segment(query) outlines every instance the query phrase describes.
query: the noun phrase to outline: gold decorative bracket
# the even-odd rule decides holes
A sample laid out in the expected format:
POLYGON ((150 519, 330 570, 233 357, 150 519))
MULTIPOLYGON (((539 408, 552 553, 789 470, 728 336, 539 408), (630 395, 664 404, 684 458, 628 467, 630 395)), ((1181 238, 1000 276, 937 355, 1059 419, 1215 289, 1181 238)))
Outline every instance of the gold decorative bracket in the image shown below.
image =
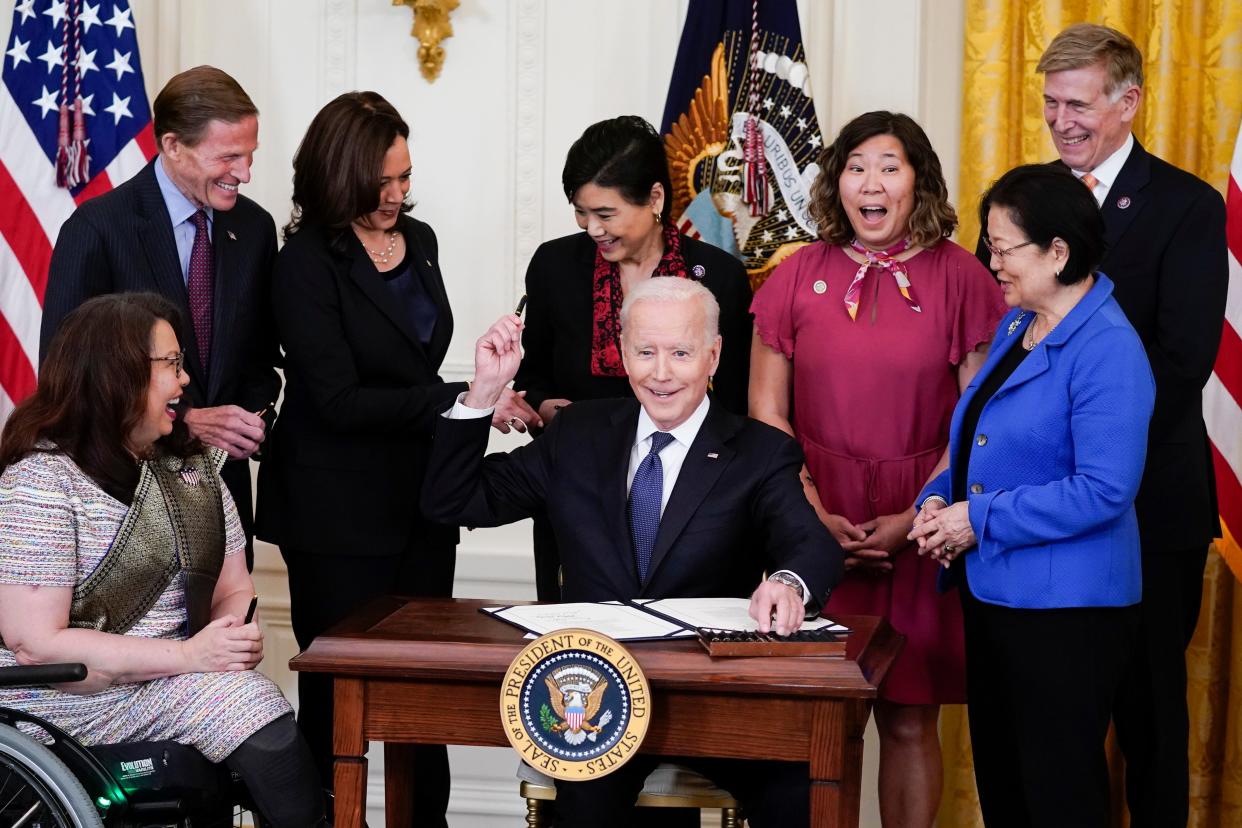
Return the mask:
POLYGON ((419 40, 418 56, 421 73, 430 82, 434 82, 441 73, 446 53, 439 42, 453 35, 450 13, 458 7, 460 0, 391 0, 394 6, 406 5, 412 8, 414 17, 411 35, 419 40))

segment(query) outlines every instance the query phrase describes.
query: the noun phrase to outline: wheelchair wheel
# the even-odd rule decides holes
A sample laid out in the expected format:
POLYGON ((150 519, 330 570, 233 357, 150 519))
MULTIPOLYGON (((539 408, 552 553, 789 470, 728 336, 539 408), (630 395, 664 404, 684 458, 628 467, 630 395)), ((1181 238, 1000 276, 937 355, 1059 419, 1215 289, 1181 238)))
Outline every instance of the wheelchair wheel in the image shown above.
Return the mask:
POLYGON ((0 724, 0 828, 102 828, 102 822, 93 802, 79 781, 63 763, 44 746, 12 727, 0 724))

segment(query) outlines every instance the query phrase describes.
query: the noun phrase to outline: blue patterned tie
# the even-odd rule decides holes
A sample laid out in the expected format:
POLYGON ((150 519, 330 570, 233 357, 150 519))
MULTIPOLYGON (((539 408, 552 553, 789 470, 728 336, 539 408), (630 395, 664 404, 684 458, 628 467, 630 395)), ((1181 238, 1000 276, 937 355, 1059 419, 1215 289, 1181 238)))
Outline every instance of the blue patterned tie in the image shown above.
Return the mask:
POLYGON ((651 450, 638 467, 630 489, 630 524, 641 582, 646 580, 659 527, 663 485, 663 470, 659 454, 673 439, 672 434, 656 431, 651 436, 651 450))

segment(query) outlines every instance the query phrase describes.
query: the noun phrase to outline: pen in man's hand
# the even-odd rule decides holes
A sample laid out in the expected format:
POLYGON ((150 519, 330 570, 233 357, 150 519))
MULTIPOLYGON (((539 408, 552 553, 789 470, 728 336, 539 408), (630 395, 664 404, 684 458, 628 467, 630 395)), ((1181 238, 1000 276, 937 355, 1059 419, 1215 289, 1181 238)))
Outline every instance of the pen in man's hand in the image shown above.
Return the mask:
POLYGON ((521 318, 521 316, 527 303, 527 295, 523 294, 513 314, 521 318))
POLYGON ((275 401, 270 402, 260 410, 254 415, 261 418, 267 413, 275 407, 275 401))

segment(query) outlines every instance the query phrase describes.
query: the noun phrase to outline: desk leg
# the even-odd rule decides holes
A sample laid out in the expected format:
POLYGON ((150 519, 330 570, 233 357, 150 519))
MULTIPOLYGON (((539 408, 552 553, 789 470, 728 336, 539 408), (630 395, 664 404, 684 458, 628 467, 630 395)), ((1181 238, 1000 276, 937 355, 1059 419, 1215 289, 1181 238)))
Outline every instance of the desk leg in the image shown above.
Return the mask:
POLYGON ((401 743, 385 742, 384 747, 385 793, 386 828, 410 828, 417 824, 413 803, 414 797, 414 788, 417 783, 414 756, 414 745, 401 743))
POLYGON ((810 779, 811 783, 810 824, 813 828, 856 828, 858 824, 861 794, 861 771, 863 752, 863 735, 871 704, 862 700, 825 700, 817 703, 813 712, 810 746, 810 779))
POLYGON ((363 719, 365 700, 363 680, 337 677, 334 684, 334 780, 335 802, 334 825, 338 828, 362 828, 364 823, 367 774, 366 743, 363 737, 363 719))

